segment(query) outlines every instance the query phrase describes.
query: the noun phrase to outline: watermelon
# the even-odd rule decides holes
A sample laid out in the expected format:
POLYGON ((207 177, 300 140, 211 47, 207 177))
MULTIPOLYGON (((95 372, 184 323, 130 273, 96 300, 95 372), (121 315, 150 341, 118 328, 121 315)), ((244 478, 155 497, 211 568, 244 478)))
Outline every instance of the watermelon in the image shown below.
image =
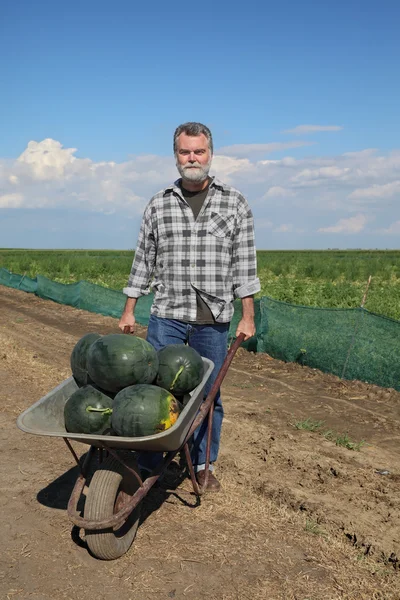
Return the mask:
POLYGON ((173 395, 166 390, 155 385, 143 384, 126 387, 115 396, 111 421, 113 430, 118 435, 126 437, 136 437, 147 436, 162 432, 170 428, 176 421, 180 413, 182 408, 180 404, 173 395))
POLYGON ((203 361, 199 353, 191 347, 183 344, 171 344, 158 351, 159 367, 156 382, 157 385, 171 392, 176 396, 182 396, 192 391, 202 380, 204 373, 204 366, 203 361))
POLYGON ((96 434, 103 433, 110 425, 113 400, 89 384, 81 387, 70 396, 64 407, 64 413, 65 427, 68 432, 79 433, 96 434))
POLYGON ((73 376, 78 386, 84 386, 91 382, 87 372, 87 353, 92 343, 101 337, 101 335, 97 333, 89 333, 85 335, 77 342, 72 351, 70 359, 70 363, 73 376))
POLYGON ((97 340, 90 346, 87 357, 87 368, 89 376, 97 386, 109 392, 117 392, 128 386, 140 383, 149 384, 153 382, 157 374, 158 368, 158 359, 157 352, 151 344, 141 338, 123 333, 106 335, 97 340))

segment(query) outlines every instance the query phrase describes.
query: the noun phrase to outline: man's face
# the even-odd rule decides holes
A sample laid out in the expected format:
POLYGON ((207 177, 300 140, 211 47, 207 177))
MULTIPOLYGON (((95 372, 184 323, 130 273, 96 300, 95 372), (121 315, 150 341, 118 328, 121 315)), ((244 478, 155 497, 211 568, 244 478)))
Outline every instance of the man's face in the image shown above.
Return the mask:
POLYGON ((196 183, 201 183, 207 178, 211 165, 212 156, 208 144, 208 140, 204 134, 197 136, 190 136, 183 133, 179 135, 177 142, 176 165, 180 174, 183 179, 196 183))

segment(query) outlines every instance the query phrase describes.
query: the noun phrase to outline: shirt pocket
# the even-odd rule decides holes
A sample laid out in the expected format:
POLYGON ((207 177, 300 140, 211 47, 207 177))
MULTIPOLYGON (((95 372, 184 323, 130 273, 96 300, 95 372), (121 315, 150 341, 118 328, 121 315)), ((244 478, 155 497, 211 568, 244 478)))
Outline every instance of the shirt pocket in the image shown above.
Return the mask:
POLYGON ((218 213, 212 212, 209 221, 207 228, 207 232, 217 237, 222 238, 231 238, 233 233, 234 227, 234 222, 235 218, 234 215, 226 215, 222 216, 218 213))

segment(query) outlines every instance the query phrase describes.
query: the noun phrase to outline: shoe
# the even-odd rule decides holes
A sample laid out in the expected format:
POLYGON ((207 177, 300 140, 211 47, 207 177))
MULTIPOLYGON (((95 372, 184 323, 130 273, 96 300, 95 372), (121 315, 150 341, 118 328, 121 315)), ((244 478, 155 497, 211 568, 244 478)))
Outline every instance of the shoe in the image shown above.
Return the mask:
MULTIPOLYGON (((208 481, 206 491, 208 491, 215 492, 220 491, 221 487, 220 483, 215 476, 210 470, 209 472, 208 481)), ((196 474, 196 478, 198 483, 200 487, 203 487, 205 479, 205 470, 201 470, 196 474)))

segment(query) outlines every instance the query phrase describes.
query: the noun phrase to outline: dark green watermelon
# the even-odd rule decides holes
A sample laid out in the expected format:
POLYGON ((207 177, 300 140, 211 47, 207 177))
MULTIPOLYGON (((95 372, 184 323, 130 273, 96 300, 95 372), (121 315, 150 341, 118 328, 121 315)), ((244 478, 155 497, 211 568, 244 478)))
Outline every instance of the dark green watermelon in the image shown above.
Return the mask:
POLYGON ((74 347, 70 359, 70 363, 73 376, 78 386, 82 386, 91 383, 90 379, 87 372, 87 353, 92 343, 101 337, 101 335, 97 333, 88 333, 79 340, 74 347))
POLYGON ((101 434, 106 429, 110 427, 113 400, 108 396, 104 394, 89 384, 80 388, 71 395, 64 406, 64 413, 65 427, 68 432, 94 434, 101 434))
POLYGON ((141 384, 127 387, 115 396, 111 421, 113 430, 118 435, 126 437, 139 437, 152 435, 166 430, 172 426, 176 421, 182 409, 181 405, 171 393, 155 385, 141 384))
POLYGON ((113 400, 117 392, 112 392, 104 389, 94 383, 88 375, 88 385, 90 384, 93 388, 99 391, 113 400))
POLYGON ((90 377, 96 385, 105 390, 112 392, 117 392, 125 387, 139 383, 151 384, 157 375, 158 367, 158 359, 157 352, 151 344, 141 338, 123 333, 106 335, 95 341, 89 348, 87 359, 87 369, 90 377))
POLYGON ((194 349, 189 346, 182 344, 172 344, 165 347, 158 352, 159 366, 156 382, 159 386, 170 391, 175 395, 181 396, 190 392, 201 383, 204 373, 204 363, 199 353, 194 349))

